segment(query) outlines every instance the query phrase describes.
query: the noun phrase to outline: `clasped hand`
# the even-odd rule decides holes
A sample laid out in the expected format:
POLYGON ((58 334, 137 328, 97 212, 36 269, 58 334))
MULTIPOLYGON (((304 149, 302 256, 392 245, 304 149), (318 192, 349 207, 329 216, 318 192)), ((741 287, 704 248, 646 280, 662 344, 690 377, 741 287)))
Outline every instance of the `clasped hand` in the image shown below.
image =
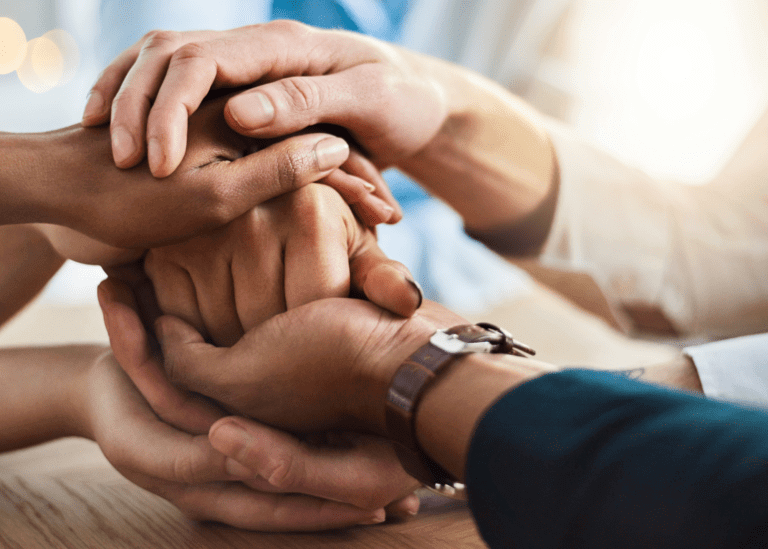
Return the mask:
MULTIPOLYGON (((279 323, 283 313, 329 297, 347 297, 351 291, 401 315, 411 316, 422 298, 405 267, 386 258, 377 246, 374 231, 359 221, 337 191, 325 185, 309 185, 262 203, 227 225, 187 241, 150 250, 143 259, 146 276, 132 268, 108 269, 112 277, 101 286, 100 297, 115 356, 156 414, 170 425, 192 434, 205 433, 223 414, 222 408, 251 416, 252 406, 245 398, 228 398, 222 384, 198 391, 216 402, 171 386, 159 356, 153 350, 151 331, 144 328, 155 307, 202 339, 215 343, 219 349, 234 345, 275 317, 279 323), (138 315, 143 303, 144 325, 138 315)), ((245 482, 251 490, 241 494, 252 510, 257 500, 259 512, 246 519, 232 508, 214 512, 201 496, 194 499, 194 518, 211 518, 254 529, 321 529, 383 520, 385 511, 395 515, 416 512, 419 500, 410 494, 418 484, 403 471, 388 442, 380 437, 339 432, 314 434, 307 440, 244 418, 230 419, 226 426, 240 425, 253 442, 247 449, 233 448, 222 427, 215 430, 214 447, 226 455, 235 454, 241 459, 234 470, 242 472, 243 463, 254 472, 245 482)), ((209 375, 229 367, 223 363, 203 365, 209 375)), ((307 424, 293 431, 317 431, 323 426, 307 424)), ((165 365, 172 381, 181 382, 174 375, 168 360, 165 365)), ((179 504, 174 491, 162 494, 179 504)), ((188 368, 179 368, 176 373, 193 370, 191 361, 188 368)))

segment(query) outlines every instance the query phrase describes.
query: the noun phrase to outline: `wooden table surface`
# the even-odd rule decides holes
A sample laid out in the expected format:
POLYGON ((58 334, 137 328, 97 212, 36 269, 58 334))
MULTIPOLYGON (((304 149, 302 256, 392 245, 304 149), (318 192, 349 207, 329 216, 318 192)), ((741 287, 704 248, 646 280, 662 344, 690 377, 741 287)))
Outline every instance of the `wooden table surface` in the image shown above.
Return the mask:
POLYGON ((76 439, 65 439, 36 448, 0 455, 0 547, 10 549, 65 548, 69 549, 122 548, 184 549, 193 548, 292 548, 323 547, 368 549, 383 548, 479 548, 485 547, 478 535, 465 503, 442 498, 427 492, 422 495, 422 509, 417 517, 400 521, 322 533, 266 533, 250 532, 216 524, 201 524, 188 520, 170 503, 133 485, 114 471, 93 443, 76 439))

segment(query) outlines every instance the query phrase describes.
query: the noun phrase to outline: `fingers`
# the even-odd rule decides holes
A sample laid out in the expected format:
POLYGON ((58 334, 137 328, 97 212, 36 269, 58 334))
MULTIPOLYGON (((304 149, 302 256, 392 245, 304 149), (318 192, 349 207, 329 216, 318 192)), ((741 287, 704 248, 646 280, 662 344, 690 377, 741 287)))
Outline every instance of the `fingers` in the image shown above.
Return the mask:
POLYGON ((225 201, 231 210, 226 217, 231 220, 249 209, 269 199, 303 187, 310 183, 319 181, 343 164, 349 156, 349 146, 344 140, 327 134, 307 134, 288 138, 262 150, 231 162, 214 164, 211 169, 225 170, 223 176, 227 184, 225 190, 225 201))
POLYGON ((82 122, 83 126, 93 126, 108 123, 110 115, 112 102, 124 79, 138 57, 140 49, 140 42, 123 52, 103 71, 90 91, 84 112, 82 122))
MULTIPOLYGON (((351 504, 361 508, 376 509, 402 498, 418 487, 418 483, 404 472, 390 444, 384 438, 361 435, 349 435, 345 444, 337 447, 308 445, 286 433, 244 418, 229 417, 221 420, 212 426, 209 436, 212 445, 231 460, 251 470, 269 485, 258 485, 261 489, 301 493, 351 504)), ((403 504, 409 509, 413 509, 413 501, 403 504)))
POLYGON ((120 410, 121 402, 111 402, 102 407, 104 411, 101 421, 112 423, 111 432, 97 433, 96 437, 105 452, 106 456, 117 469, 123 471, 134 471, 144 475, 172 482, 187 484, 196 484, 220 481, 242 480, 251 474, 248 469, 227 464, 226 457, 214 449, 205 435, 191 435, 179 430, 159 420, 151 413, 142 416, 133 412, 120 410), (111 405, 114 411, 105 409, 111 405))
POLYGON ((376 245, 350 260, 350 268, 352 287, 362 292, 372 302, 396 314, 406 317, 411 316, 421 305, 423 301, 423 292, 421 288, 404 265, 396 261, 388 259, 376 245))
POLYGON ((417 515, 420 507, 420 498, 414 493, 413 493, 392 503, 385 507, 386 512, 388 517, 405 517, 417 515))
POLYGON ((156 332, 162 348, 165 361, 165 372, 172 383, 213 398, 219 397, 218 393, 219 387, 215 381, 218 374, 222 371, 226 371, 227 365, 228 348, 220 348, 206 343, 202 336, 191 326, 179 318, 171 316, 163 316, 158 319, 156 325, 156 332))
POLYGON ((278 532, 295 531, 315 531, 342 528, 357 525, 377 524, 383 522, 386 517, 384 509, 371 510, 358 508, 350 505, 299 494, 286 494, 264 493, 251 489, 241 484, 225 484, 217 483, 181 489, 177 487, 167 491, 164 495, 193 519, 205 521, 214 521, 249 530, 278 532))
MULTIPOLYGON (((197 289, 188 271, 173 261, 170 249, 175 246, 153 249, 148 252, 144 262, 144 269, 152 284, 161 313, 154 320, 165 314, 176 316, 183 319, 191 324, 205 335, 205 323, 201 314, 197 298, 197 289)), ((154 329, 154 323, 148 329, 154 329)))
POLYGON ((356 214, 366 226, 373 227, 382 222, 389 222, 394 215, 395 210, 383 200, 375 195, 375 187, 363 179, 349 174, 338 168, 321 181, 336 190, 354 210, 356 214))
POLYGON ((185 431, 192 433, 205 433, 212 423, 221 416, 220 410, 211 404, 182 391, 170 384, 158 359, 151 350, 147 334, 136 311, 136 302, 131 291, 127 286, 112 279, 108 279, 100 284, 98 294, 114 355, 120 365, 156 413, 167 422, 185 431))
MULTIPOLYGON (((110 132, 112 136, 113 156, 118 167, 127 168, 135 165, 143 159, 146 148, 150 150, 150 166, 157 177, 171 174, 162 172, 157 166, 158 150, 157 143, 147 143, 146 135, 147 117, 167 71, 171 57, 183 44, 197 40, 202 41, 212 36, 211 31, 198 31, 181 33, 169 31, 152 31, 115 59, 101 75, 92 89, 83 115, 83 124, 88 126, 106 123, 111 118, 110 132)), ((187 122, 185 117, 183 121, 171 128, 169 134, 175 136, 177 140, 186 137, 187 122)), ((198 104, 187 115, 197 109, 198 104)), ((203 95, 209 90, 207 86, 203 95)))
POLYGON ((394 224, 400 221, 403 216, 402 208, 392 194, 387 184, 378 168, 367 158, 356 150, 352 150, 347 161, 342 168, 348 173, 374 185, 375 188, 374 195, 381 200, 393 210, 389 218, 382 221, 390 224, 394 224))
MULTIPOLYGON (((145 38, 138 56, 122 83, 112 103, 112 112, 110 128, 114 161, 119 168, 128 168, 134 166, 144 158, 147 120, 153 101, 162 82, 171 56, 178 47, 181 37, 180 33, 168 31, 158 31, 145 38)), ((184 118, 182 131, 176 126, 173 133, 177 134, 181 133, 186 141, 186 117, 184 118)), ((157 144, 148 140, 146 144, 152 153, 157 144)), ((156 176, 164 176, 169 174, 157 174, 152 170, 156 176)))
POLYGON ((335 192, 321 186, 317 186, 291 198, 290 208, 295 220, 289 237, 285 245, 285 297, 287 310, 310 302, 329 297, 347 297, 349 293, 349 239, 346 226, 341 212, 345 211, 351 220, 351 214, 340 198, 335 192), (335 209, 336 204, 344 210, 335 209))
POLYGON ((320 122, 336 124, 355 131, 365 117, 372 117, 378 122, 383 116, 381 102, 374 100, 382 95, 382 90, 376 90, 377 84, 370 66, 360 65, 335 74, 320 76, 292 76, 248 90, 228 100, 225 110, 225 117, 231 128, 244 135, 255 137, 275 137, 296 132, 320 122))
POLYGON ((254 217, 263 212, 256 209, 250 215, 255 225, 240 233, 238 237, 240 245, 235 248, 231 266, 231 278, 234 284, 235 309, 242 329, 246 331, 251 329, 277 314, 286 311, 284 251, 282 240, 271 230, 267 230, 254 217))
MULTIPOLYGON (((141 119, 146 120, 147 128, 148 158, 150 169, 155 177, 165 177, 173 173, 184 157, 187 139, 187 121, 189 116, 196 111, 211 88, 217 76, 217 65, 214 59, 199 51, 206 47, 205 43, 194 43, 181 48, 168 58, 162 68, 155 90, 157 98, 152 108, 140 113, 141 119)), ((136 112, 129 112, 128 116, 135 117, 136 112)))

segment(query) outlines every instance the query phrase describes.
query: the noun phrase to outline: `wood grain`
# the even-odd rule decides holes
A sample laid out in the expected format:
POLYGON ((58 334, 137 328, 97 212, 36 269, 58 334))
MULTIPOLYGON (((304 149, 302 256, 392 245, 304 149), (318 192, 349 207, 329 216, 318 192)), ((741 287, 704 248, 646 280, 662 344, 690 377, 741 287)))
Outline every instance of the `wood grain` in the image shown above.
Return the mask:
POLYGON ((170 503, 131 484, 115 472, 92 443, 75 439, 67 439, 35 448, 0 456, 0 547, 7 549, 184 548, 292 548, 323 547, 368 549, 385 548, 484 548, 465 504, 424 492, 422 496, 422 509, 418 516, 406 520, 323 533, 281 534, 250 532, 217 524, 201 524, 188 520, 170 503))

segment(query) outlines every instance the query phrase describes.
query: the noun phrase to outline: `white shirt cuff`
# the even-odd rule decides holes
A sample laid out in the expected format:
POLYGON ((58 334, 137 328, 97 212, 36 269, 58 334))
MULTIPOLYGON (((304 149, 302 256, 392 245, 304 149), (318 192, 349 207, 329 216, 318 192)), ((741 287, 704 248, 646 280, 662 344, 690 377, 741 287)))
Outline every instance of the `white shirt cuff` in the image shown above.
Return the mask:
POLYGON ((768 333, 719 341, 684 349, 684 353, 693 360, 698 372, 705 395, 708 397, 768 406, 768 333))

